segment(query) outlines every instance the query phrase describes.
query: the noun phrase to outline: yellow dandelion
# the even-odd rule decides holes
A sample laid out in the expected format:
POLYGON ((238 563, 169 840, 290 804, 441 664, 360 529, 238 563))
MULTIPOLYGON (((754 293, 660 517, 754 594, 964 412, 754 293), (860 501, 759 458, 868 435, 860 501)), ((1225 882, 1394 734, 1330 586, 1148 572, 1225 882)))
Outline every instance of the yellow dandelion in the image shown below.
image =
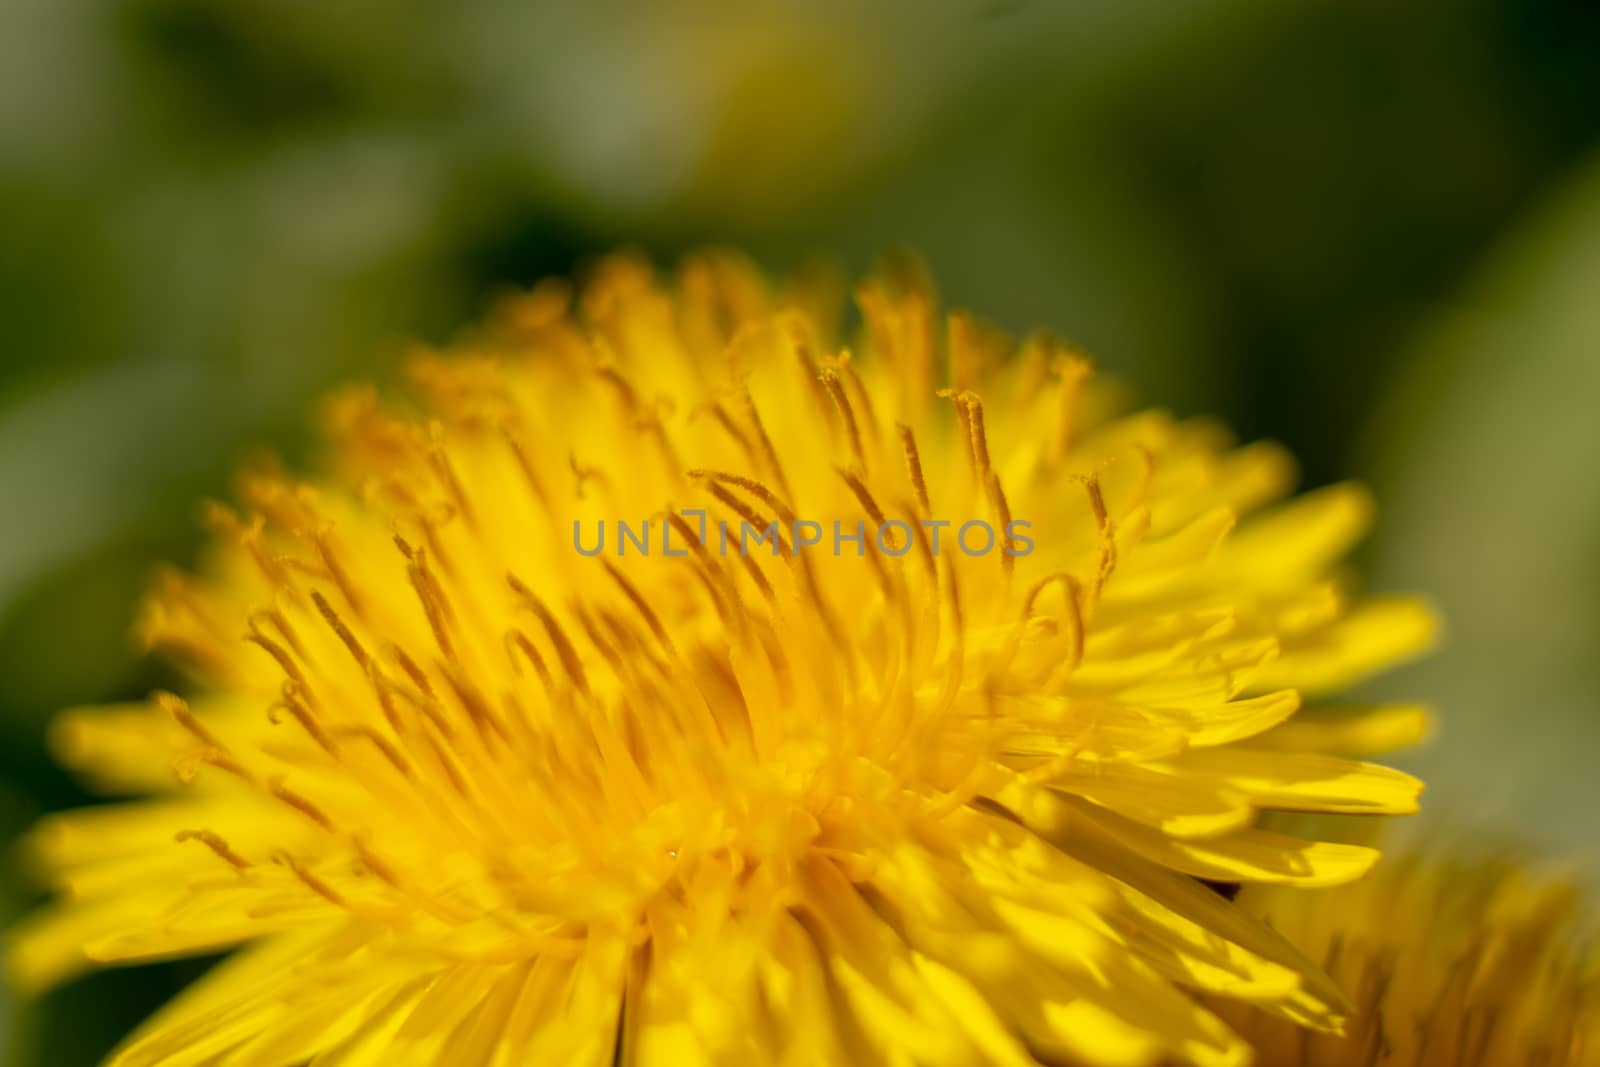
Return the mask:
POLYGON ((1292 465, 1274 446, 1235 447, 1217 426, 1152 412, 1124 416, 1071 350, 1043 336, 1018 346, 964 314, 940 319, 927 285, 904 267, 860 285, 860 359, 838 346, 836 296, 824 279, 775 288, 734 256, 691 257, 668 282, 626 256, 602 262, 582 289, 545 283, 448 352, 418 354, 408 400, 352 391, 332 406, 330 460, 309 482, 266 471, 242 480, 242 511, 214 508, 215 552, 198 577, 166 576, 151 602, 142 632, 195 672, 191 696, 68 714, 57 731, 61 756, 103 790, 149 797, 48 819, 34 843, 64 897, 17 936, 12 969, 34 987, 80 968, 243 947, 140 1029, 111 1057, 114 1064, 813 1064, 1246 1063, 1249 1050, 1191 991, 1247 1000, 1297 1023, 1334 1028, 1347 1006, 1316 965, 1205 882, 1331 885, 1366 873, 1375 852, 1256 828, 1262 810, 1410 813, 1420 788, 1410 777, 1327 751, 1417 730, 1417 708, 1300 707, 1417 649, 1429 640, 1429 615, 1409 599, 1347 600, 1330 570, 1368 519, 1367 497, 1341 485, 1260 511, 1288 491, 1292 465))
POLYGON ((1271 890, 1245 890, 1240 901, 1319 959, 1354 1000, 1355 1010, 1344 1035, 1312 1034, 1230 1004, 1219 1009, 1258 1050, 1257 1067, 1310 1067, 1314 1065, 1412 1067, 1593 1067, 1600 1064, 1600 954, 1578 890, 1563 880, 1537 875, 1515 861, 1423 852, 1386 862, 1372 878, 1325 894, 1287 894, 1271 890))

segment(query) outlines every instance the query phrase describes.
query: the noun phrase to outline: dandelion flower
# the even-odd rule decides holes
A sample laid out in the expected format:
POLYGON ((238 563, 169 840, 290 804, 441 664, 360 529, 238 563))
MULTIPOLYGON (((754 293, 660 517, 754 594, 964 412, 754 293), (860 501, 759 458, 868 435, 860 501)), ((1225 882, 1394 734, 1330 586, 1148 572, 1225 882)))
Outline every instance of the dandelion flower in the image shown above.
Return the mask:
POLYGON ((62 758, 100 789, 141 799, 49 818, 33 843, 64 897, 17 933, 12 970, 34 987, 94 966, 239 948, 114 1052, 114 1064, 693 1064, 1246 1063, 1248 1048, 1191 994, 1243 999, 1298 1024, 1336 1028, 1347 1005, 1314 963, 1206 883, 1335 884, 1367 872, 1373 850, 1276 834, 1254 825, 1266 810, 1411 813, 1420 785, 1395 771, 1326 753, 1350 737, 1403 739, 1420 721, 1417 708, 1316 706, 1315 700, 1424 646, 1429 615, 1409 599, 1347 600, 1333 567, 1369 517, 1362 492, 1340 485, 1284 503, 1292 465, 1274 446, 1237 447, 1212 423, 1124 413, 1081 358, 1045 336, 1017 345, 965 314, 940 319, 927 283, 904 266, 860 285, 857 352, 839 346, 838 286, 821 274, 777 287, 732 255, 703 255, 663 280, 634 258, 604 260, 580 289, 544 283, 445 352, 417 352, 400 398, 353 390, 331 404, 328 459, 309 481, 261 470, 242 478, 239 510, 213 507, 214 551, 197 576, 162 579, 140 629, 195 676, 187 698, 66 714, 55 735, 62 758))
POLYGON ((1229 1004, 1219 1009, 1258 1050, 1257 1067, 1298 1067, 1333 1063, 1345 1067, 1497 1067, 1511 1063, 1531 1067, 1592 1067, 1600 1063, 1600 957, 1582 915, 1580 894, 1569 883, 1535 874, 1516 862, 1424 851, 1387 862, 1372 878, 1325 894, 1287 894, 1272 890, 1246 890, 1239 899, 1319 959, 1354 1000, 1355 1010, 1344 1035, 1311 1034, 1229 1004))

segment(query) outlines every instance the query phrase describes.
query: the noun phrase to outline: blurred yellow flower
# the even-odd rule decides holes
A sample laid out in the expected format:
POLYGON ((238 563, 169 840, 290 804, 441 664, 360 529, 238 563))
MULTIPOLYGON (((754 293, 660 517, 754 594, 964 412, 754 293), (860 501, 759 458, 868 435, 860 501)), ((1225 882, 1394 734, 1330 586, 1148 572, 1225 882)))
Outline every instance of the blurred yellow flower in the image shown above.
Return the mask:
POLYGON ((1536 876, 1515 863, 1426 851, 1386 862, 1373 877, 1326 894, 1285 894, 1272 889, 1246 890, 1239 900, 1319 959, 1354 1000, 1356 1009, 1344 1035, 1312 1034, 1231 1004, 1219 1009, 1258 1050, 1257 1067, 1299 1067, 1305 1065, 1437 1067, 1588 1067, 1600 1063, 1600 960, 1573 886, 1536 876))
POLYGON ((332 405, 330 461, 310 483, 265 470, 242 480, 243 513, 214 507, 215 550, 197 578, 166 576, 142 632, 196 673, 192 698, 65 715, 56 734, 62 757, 103 790, 153 797, 49 818, 33 843, 65 897, 17 933, 12 971, 33 987, 100 965, 246 946, 141 1028, 112 1059, 118 1064, 924 1063, 1246 1063, 1248 1048, 1189 992, 1246 1000, 1295 1023, 1335 1028, 1347 1006, 1319 967, 1204 882, 1325 886, 1362 876, 1376 852, 1271 833, 1253 825, 1262 810, 1411 813, 1420 785, 1401 773, 1331 754, 1409 740, 1421 727, 1419 708, 1300 707, 1423 647, 1432 622, 1410 599, 1347 600, 1329 572, 1369 518, 1363 493, 1338 485, 1249 516, 1288 491, 1292 464, 1274 446, 1235 447, 1216 425, 1150 412, 1123 416, 1080 358, 1044 336, 1018 346, 961 313, 940 320, 928 284, 904 265, 859 286, 863 359, 837 347, 838 289, 823 275, 777 287, 734 256, 691 257, 668 283, 631 257, 607 259, 580 290, 545 283, 443 354, 418 353, 409 400, 353 390, 332 405))

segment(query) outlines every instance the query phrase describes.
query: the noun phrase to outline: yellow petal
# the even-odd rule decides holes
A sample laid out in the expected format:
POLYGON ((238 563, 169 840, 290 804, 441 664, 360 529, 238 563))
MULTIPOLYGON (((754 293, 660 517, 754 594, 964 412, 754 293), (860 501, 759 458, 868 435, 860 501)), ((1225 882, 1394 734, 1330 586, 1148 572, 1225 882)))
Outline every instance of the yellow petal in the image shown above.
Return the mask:
POLYGON ((1252 805, 1239 794, 1196 784, 1176 776, 1152 772, 1137 764, 1105 764, 1071 773, 1050 783, 1052 787, 1084 798, 1167 835, 1183 838, 1213 837, 1247 825, 1255 815, 1252 805))
POLYGON ((1177 775, 1212 783, 1215 787, 1247 797, 1256 807, 1284 810, 1372 814, 1415 814, 1423 784, 1417 778, 1389 768, 1335 756, 1258 750, 1234 746, 1187 751, 1152 767, 1177 775))
POLYGON ((1437 618, 1422 602, 1408 598, 1375 598, 1360 605, 1349 615, 1330 626, 1284 643, 1279 658, 1260 673, 1253 683, 1261 688, 1296 688, 1308 696, 1328 693, 1358 683, 1376 672, 1420 654, 1432 646, 1437 629, 1437 618))
POLYGON ((1255 583, 1276 584, 1314 577, 1344 555, 1370 526, 1374 508, 1370 493, 1355 483, 1341 483, 1306 493, 1263 514, 1251 517, 1229 540, 1223 564, 1226 573, 1255 583))
POLYGON ((1012 785, 995 798, 1020 819, 1023 824, 1066 853, 1109 875, 1159 908, 1228 940, 1262 959, 1292 971, 1301 980, 1300 992, 1273 1003, 1275 1009, 1300 1022, 1326 1029, 1334 1028, 1350 1008, 1343 994, 1315 963, 1275 932, 1193 878, 1162 867, 1131 852, 1112 835, 1076 811, 1065 799, 1040 790, 1012 785))
POLYGON ((1384 705, 1380 706, 1321 706, 1303 710, 1287 722, 1251 739, 1251 747, 1287 752, 1319 752, 1357 756, 1381 754, 1417 744, 1427 739, 1433 728, 1433 715, 1425 707, 1414 705, 1384 705))
POLYGON ((1198 841, 1175 839, 1106 810, 1095 810, 1077 800, 1080 812, 1090 818, 1125 846, 1146 859, 1199 878, 1228 882, 1246 882, 1323 887, 1351 881, 1367 874, 1380 856, 1377 850, 1360 846, 1321 842, 1313 842, 1257 829, 1242 829, 1223 836, 1198 841))

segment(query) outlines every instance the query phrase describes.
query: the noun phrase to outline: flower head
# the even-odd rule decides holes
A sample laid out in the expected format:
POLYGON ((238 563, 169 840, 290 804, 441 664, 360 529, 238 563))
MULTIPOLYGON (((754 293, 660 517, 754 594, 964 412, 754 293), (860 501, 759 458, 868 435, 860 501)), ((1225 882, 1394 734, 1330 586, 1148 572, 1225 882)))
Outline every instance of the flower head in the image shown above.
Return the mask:
POLYGON ((1278 835, 1253 825, 1262 810, 1410 813, 1420 786, 1403 774, 1328 753, 1414 733, 1418 709, 1307 707, 1311 701, 1422 647, 1431 623, 1411 600, 1348 600, 1329 571, 1367 520, 1367 498, 1341 485, 1261 511, 1288 490, 1292 466, 1274 446, 1234 447, 1218 427, 1153 412, 1120 416, 1081 358, 1046 336, 1016 345, 966 315, 940 319, 926 282, 903 268, 860 286, 861 359, 837 346, 833 291, 824 281, 777 288, 731 255, 689 258, 669 283, 630 257, 603 261, 580 291, 545 283, 445 353, 419 353, 405 398, 354 390, 332 404, 330 461, 308 482, 267 470, 244 478, 241 511, 214 508, 215 552, 198 577, 165 577, 141 630, 195 673, 191 696, 65 716, 58 748, 94 784, 150 797, 50 819, 35 841, 67 898, 22 931, 12 965, 36 984, 94 965, 245 946, 132 1037, 113 1062, 568 1064, 791 1063, 1245 1062, 1247 1049, 1189 990, 1248 1000, 1297 1023, 1335 1027, 1346 1005, 1316 965, 1204 882, 1328 885, 1365 873, 1372 850, 1278 835))
POLYGON ((1232 1004, 1218 1008, 1258 1050, 1258 1067, 1309 1067, 1313 1064, 1478 1067, 1517 1063, 1545 1067, 1592 1067, 1600 1062, 1600 952, 1595 951, 1593 923, 1581 918, 1581 894, 1569 883, 1535 874, 1517 862, 1426 851, 1386 862, 1372 878, 1325 894, 1286 894, 1273 889, 1244 891, 1239 900, 1317 958, 1353 999, 1355 1010, 1344 1034, 1311 1034, 1232 1004))

